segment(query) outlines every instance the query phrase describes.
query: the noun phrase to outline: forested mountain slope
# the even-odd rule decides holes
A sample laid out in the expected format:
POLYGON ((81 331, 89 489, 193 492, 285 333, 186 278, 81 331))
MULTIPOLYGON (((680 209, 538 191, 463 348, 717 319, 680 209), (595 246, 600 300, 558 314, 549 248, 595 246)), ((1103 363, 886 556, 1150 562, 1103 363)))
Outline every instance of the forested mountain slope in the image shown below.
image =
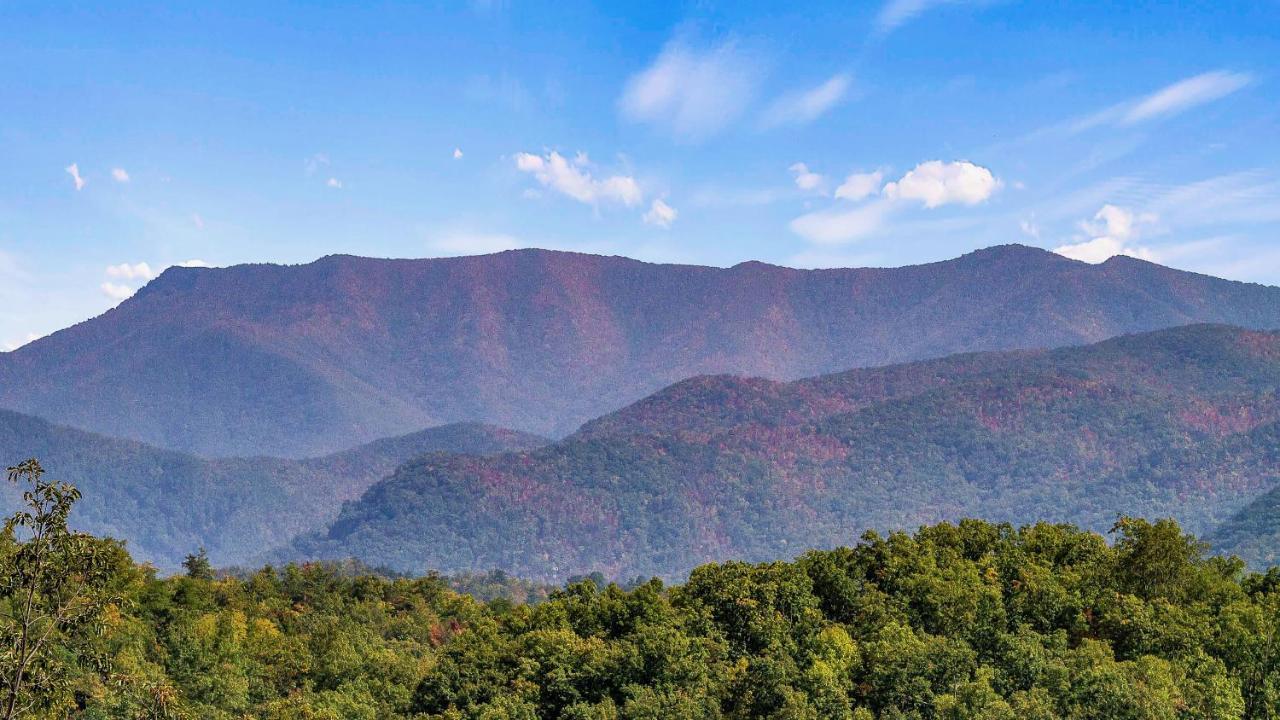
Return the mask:
POLYGON ((675 577, 704 561, 736 557, 755 561, 791 556, 806 549, 850 543, 863 528, 897 528, 968 516, 1014 521, 1033 516, 1107 530, 1119 513, 1175 517, 1197 532, 1210 529, 1280 481, 1275 451, 1280 432, 1280 334, 1201 325, 1117 338, 1097 344, 1049 351, 972 354, 913 364, 854 371, 786 383, 721 376, 689 379, 584 427, 580 432, 544 449, 486 457, 434 456, 411 461, 349 505, 327 531, 302 538, 283 557, 356 557, 406 570, 499 568, 529 577, 554 578, 597 569, 621 578, 643 573, 675 577))
MULTIPOLYGON (((1206 540, 1215 551, 1239 556, 1253 567, 1263 568, 1280 564, 1280 486, 1260 497, 1238 512, 1207 536, 1206 540)), ((1280 438, 1273 438, 1271 461, 1280 468, 1280 438)))
POLYGON ((1259 329, 1280 328, 1280 289, 1221 280, 1121 257, 1093 266, 1029 247, 1004 245, 939 263, 891 269, 798 270, 752 262, 726 268, 650 264, 624 258, 532 250, 459 258, 396 261, 333 255, 302 266, 246 265, 220 269, 172 267, 114 310, 0 356, 0 407, 46 417, 54 422, 209 456, 266 454, 302 458, 441 423, 475 420, 555 436, 691 375, 727 373, 785 379, 970 351, 1063 346, 1195 322, 1219 322, 1259 329))
MULTIPOLYGON (((488 426, 467 424, 444 426, 379 441, 319 458, 292 460, 267 457, 208 459, 55 425, 38 418, 0 410, 0 464, 11 465, 29 457, 38 457, 54 478, 76 484, 85 495, 75 515, 80 529, 125 540, 134 556, 169 570, 177 567, 185 555, 204 545, 217 564, 239 563, 302 532, 332 520, 344 500, 356 499, 367 487, 410 458, 438 451, 485 453, 534 447, 546 441, 535 436, 488 426)), ((0 503, 5 509, 17 503, 16 490, 5 482, 0 490, 0 503)))

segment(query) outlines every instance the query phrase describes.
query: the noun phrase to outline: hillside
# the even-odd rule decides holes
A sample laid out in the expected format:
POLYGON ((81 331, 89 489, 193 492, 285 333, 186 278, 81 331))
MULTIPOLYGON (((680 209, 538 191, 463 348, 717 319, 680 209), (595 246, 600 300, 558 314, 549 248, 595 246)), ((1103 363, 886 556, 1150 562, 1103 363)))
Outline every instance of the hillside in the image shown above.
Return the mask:
MULTIPOLYGON (((1206 537, 1206 541, 1219 553, 1238 555, 1252 567, 1263 568, 1280 564, 1280 486, 1255 500, 1230 518, 1206 537)), ((1280 437, 1273 438, 1271 458, 1276 467, 1280 467, 1280 437)))
POLYGON ((0 357, 0 407, 50 418, 54 422, 208 456, 276 455, 303 458, 445 422, 478 421, 556 436, 689 376, 724 373, 788 380, 846 369, 910 361, 961 352, 1063 346, 1195 322, 1218 322, 1259 329, 1280 328, 1280 290, 1181 272, 1124 256, 1092 266, 1026 246, 985 249, 950 261, 892 269, 796 270, 753 262, 725 268, 649 264, 624 258, 531 250, 458 258, 396 261, 333 255, 302 266, 246 265, 220 269, 171 267, 118 308, 0 357))
POLYGON ((1048 351, 968 354, 927 362, 846 372, 787 383, 720 376, 690 379, 583 427, 579 433, 538 450, 488 457, 432 456, 411 461, 346 508, 327 531, 302 538, 282 557, 357 557, 409 571, 498 568, 528 577, 553 578, 597 569, 622 578, 646 573, 675 577, 704 561, 736 557, 754 561, 791 556, 805 549, 851 543, 864 527, 899 528, 968 516, 1000 521, 1034 517, 1108 530, 1119 513, 1174 517, 1194 531, 1208 530, 1280 481, 1275 449, 1280 430, 1280 334, 1201 325, 1118 338, 1093 345, 1048 351))
MULTIPOLYGON (((379 441, 320 458, 297 460, 262 457, 211 460, 51 424, 39 418, 0 410, 0 463, 6 466, 37 456, 54 478, 76 484, 84 494, 77 508, 78 528, 128 541, 133 556, 167 569, 177 568, 184 556, 203 545, 217 564, 238 563, 305 530, 320 527, 335 517, 343 501, 357 498, 367 487, 410 458, 441 451, 483 454, 534 447, 546 441, 534 436, 493 427, 469 424, 444 426, 379 441)), ((6 510, 17 502, 16 490, 6 482, 0 488, 0 508, 6 510)))

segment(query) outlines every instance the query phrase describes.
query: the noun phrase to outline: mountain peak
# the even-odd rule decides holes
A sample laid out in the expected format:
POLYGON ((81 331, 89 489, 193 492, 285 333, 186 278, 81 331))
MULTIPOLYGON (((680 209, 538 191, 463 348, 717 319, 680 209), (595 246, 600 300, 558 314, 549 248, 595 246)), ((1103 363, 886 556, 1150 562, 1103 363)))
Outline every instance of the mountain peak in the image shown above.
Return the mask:
POLYGON ((1017 243, 1011 243, 978 249, 961 256, 958 260, 994 261, 1065 262, 1071 262, 1068 258, 1046 249, 1017 243))
POLYGON ((810 271, 753 262, 726 268, 652 264, 625 258, 531 249, 458 259, 387 259, 329 256, 308 265, 243 265, 219 269, 171 268, 115 310, 0 356, 0 407, 40 414, 58 422, 204 454, 322 454, 359 442, 456 421, 479 420, 545 435, 567 435, 588 419, 616 410, 684 377, 730 373, 782 380, 971 351, 1055 347, 1195 322, 1221 322, 1255 328, 1280 327, 1280 288, 1246 285, 1173 270, 1104 272, 1035 247, 1008 245, 973 252, 957 260, 904 268, 810 271))

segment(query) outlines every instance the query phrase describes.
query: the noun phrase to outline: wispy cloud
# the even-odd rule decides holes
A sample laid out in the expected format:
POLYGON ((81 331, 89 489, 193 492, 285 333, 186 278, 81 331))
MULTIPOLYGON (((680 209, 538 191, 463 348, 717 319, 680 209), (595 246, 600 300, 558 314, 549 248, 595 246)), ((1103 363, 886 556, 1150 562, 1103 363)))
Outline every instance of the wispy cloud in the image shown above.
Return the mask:
POLYGON ((597 205, 603 202, 617 203, 630 207, 637 205, 643 200, 643 194, 637 181, 629 175, 614 175, 597 179, 591 171, 591 162, 585 154, 580 153, 571 161, 554 150, 542 155, 523 152, 515 154, 515 164, 517 169, 533 176, 541 185, 585 204, 597 205))
POLYGON ((888 0, 881 8, 875 19, 875 32, 879 35, 886 35, 933 8, 950 4, 970 3, 975 0, 888 0))
POLYGON ((711 136, 739 117, 756 95, 760 74, 759 64, 730 41, 706 50, 696 49, 681 41, 670 41, 650 66, 629 79, 619 101, 620 113, 628 120, 653 124, 684 140, 696 141, 711 136))
POLYGON ((842 184, 837 187, 834 194, 835 198, 853 201, 859 201, 879 192, 883 181, 883 171, 878 170, 868 173, 856 173, 848 175, 842 184))
POLYGON ((467 83, 463 91, 464 97, 473 102, 502 106, 517 112, 527 112, 534 104, 534 96, 519 79, 505 72, 496 76, 480 75, 472 77, 467 83))
POLYGON ((342 189, 343 185, 342 181, 335 177, 330 177, 326 182, 326 186, 333 189, 342 189))
POLYGON ((651 205, 650 210, 643 215, 643 221, 647 224, 654 225, 665 229, 669 229, 678 216, 678 211, 669 205, 661 199, 654 199, 651 205))
POLYGON ((1034 217, 1019 219, 1019 230, 1026 236, 1034 240, 1038 240, 1042 234, 1040 228, 1034 217))
POLYGON ((792 220, 789 226, 793 232, 817 244, 826 245, 841 244, 861 239, 877 232, 885 225, 892 208, 892 202, 881 199, 849 210, 831 209, 806 214, 792 220))
MULTIPOLYGON (((1037 128, 1020 136, 988 146, 982 152, 986 154, 1012 154, 1030 146, 1045 145, 1093 131, 1135 128, 1175 116, 1230 96, 1252 84, 1255 80, 1251 74, 1216 70, 1188 77, 1143 95, 1129 98, 1101 109, 1037 128)), ((1083 174, 1131 153, 1143 144, 1144 138, 1133 133, 1113 133, 1105 141, 1083 155, 1073 167, 1059 174, 1060 181, 1065 176, 1083 174)))
POLYGON ((848 95, 852 82, 848 75, 838 74, 814 88, 788 94, 778 98, 765 110, 761 122, 766 128, 784 125, 802 125, 812 122, 833 108, 848 95))
POLYGON ((77 163, 73 163, 64 169, 72 177, 76 191, 82 190, 86 183, 86 181, 81 175, 77 163))
POLYGON ((452 153, 453 159, 458 160, 462 159, 464 155, 462 149, 455 147, 452 153))
POLYGON ((1280 180, 1271 172, 1256 170, 1217 176, 1193 182, 1162 188, 1154 192, 1146 204, 1146 208, 1171 223, 1183 227, 1205 227, 1229 225, 1255 225, 1280 224, 1280 180))
POLYGON ((131 178, 125 169, 118 167, 111 169, 112 178, 119 183, 129 183, 131 178))
POLYGON ((330 160, 326 153, 315 153, 304 161, 304 167, 305 171, 308 176, 316 174, 320 169, 330 165, 330 160))
POLYGON ((1126 100, 1099 111, 1070 121, 1063 125, 1046 128, 1036 132, 1033 136, 1061 133, 1071 135, 1101 127, 1127 127, 1176 115, 1196 107, 1227 97, 1252 83, 1252 75, 1218 70, 1185 78, 1146 95, 1126 100))
POLYGON ((1223 71, 1213 71, 1182 80, 1166 87, 1142 99, 1126 111, 1120 120, 1121 124, 1130 125, 1162 117, 1171 116, 1227 96, 1249 85, 1253 78, 1248 74, 1223 71))
POLYGON ((712 185, 706 185, 694 190, 688 201, 696 207, 709 208, 734 208, 767 206, 795 195, 794 191, 788 188, 728 188, 712 185))

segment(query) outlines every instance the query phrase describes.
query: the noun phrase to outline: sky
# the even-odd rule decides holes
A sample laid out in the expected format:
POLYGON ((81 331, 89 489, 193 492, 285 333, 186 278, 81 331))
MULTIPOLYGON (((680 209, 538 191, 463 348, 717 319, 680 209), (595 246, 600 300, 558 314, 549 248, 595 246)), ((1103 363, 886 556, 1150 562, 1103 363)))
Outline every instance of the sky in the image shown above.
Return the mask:
POLYGON ((169 266, 307 262, 334 253, 387 257, 435 257, 536 247, 725 266, 752 259, 794 267, 891 266, 937 261, 996 244, 1025 243, 1093 263, 1119 253, 1251 283, 1280 284, 1280 2, 1092 2, 921 0, 794 2, 382 2, 65 3, 0 1, 0 352, 106 311, 169 266))

